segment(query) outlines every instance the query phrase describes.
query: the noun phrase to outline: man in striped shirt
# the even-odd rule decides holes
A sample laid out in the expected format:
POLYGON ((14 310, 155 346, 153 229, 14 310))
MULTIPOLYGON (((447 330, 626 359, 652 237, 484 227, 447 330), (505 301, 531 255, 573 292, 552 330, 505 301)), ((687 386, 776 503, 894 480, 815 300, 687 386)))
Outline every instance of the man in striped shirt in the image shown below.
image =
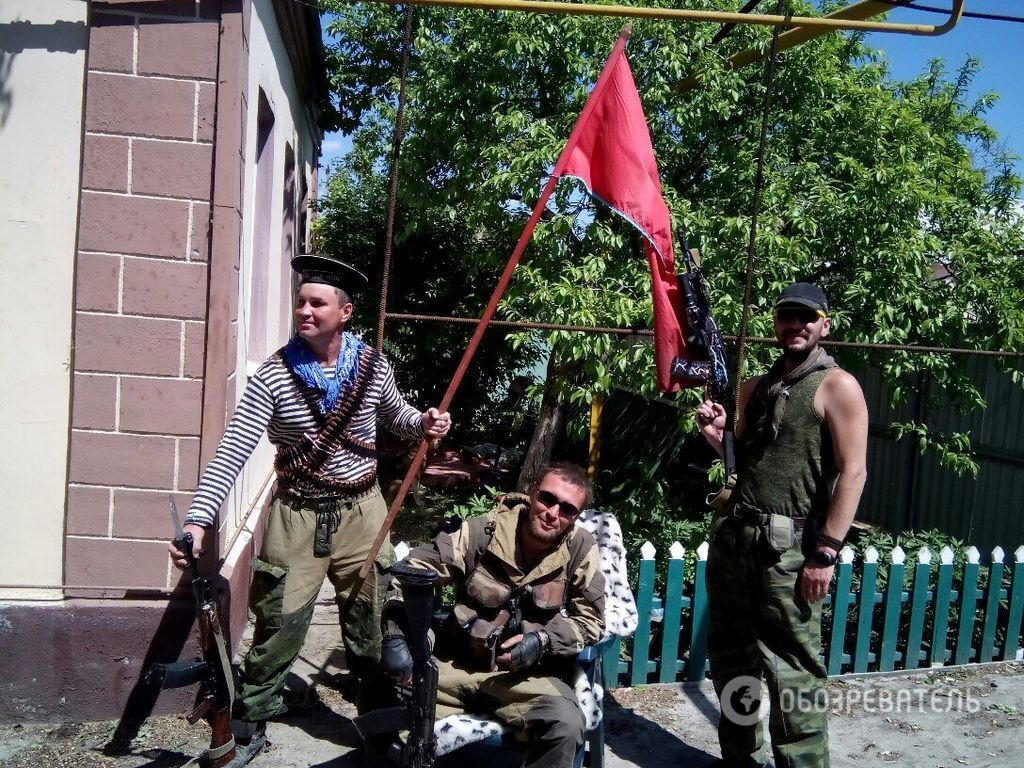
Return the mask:
MULTIPOLYGON (((379 619, 384 572, 394 557, 389 545, 377 557, 378 570, 364 581, 355 596, 359 569, 388 512, 376 481, 376 423, 379 418, 387 428, 404 438, 442 438, 450 428, 450 416, 433 408, 421 413, 408 404, 397 391, 391 366, 383 355, 344 330, 354 310, 348 289, 367 280, 360 272, 329 256, 300 255, 291 264, 302 275, 295 302, 296 335, 261 366, 249 382, 213 458, 202 475, 183 528, 193 536, 195 555, 202 554, 205 536, 247 459, 265 432, 278 451, 275 462, 278 484, 271 504, 260 557, 256 558, 249 603, 256 619, 252 646, 242 663, 234 711, 238 758, 229 765, 245 765, 266 745, 265 720, 285 710, 281 692, 290 669, 302 646, 312 617, 314 602, 326 576, 335 588, 349 671, 360 677, 375 668, 380 654, 379 619)), ((168 550, 177 567, 185 566, 185 558, 172 542, 168 550)))

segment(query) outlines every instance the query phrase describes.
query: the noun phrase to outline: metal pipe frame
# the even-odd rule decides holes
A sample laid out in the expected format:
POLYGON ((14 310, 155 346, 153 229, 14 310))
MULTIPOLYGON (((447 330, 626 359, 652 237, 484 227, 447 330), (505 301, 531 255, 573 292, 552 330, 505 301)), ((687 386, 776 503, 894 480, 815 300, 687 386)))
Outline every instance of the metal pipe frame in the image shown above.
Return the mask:
MULTIPOLYGON (((872 16, 880 15, 896 8, 890 0, 862 0, 828 14, 826 18, 862 21, 872 16)), ((777 51, 781 52, 829 33, 833 30, 803 26, 798 26, 779 35, 777 43, 777 51)), ((765 59, 768 55, 766 50, 751 48, 733 55, 726 59, 724 67, 733 70, 765 59)), ((699 85, 703 72, 696 72, 674 86, 675 90, 682 92, 690 90, 699 85)))
POLYGON ((842 18, 841 11, 827 16, 817 17, 787 15, 747 14, 735 12, 694 10, 621 5, 617 4, 604 5, 562 2, 550 0, 368 0, 372 2, 394 5, 406 5, 436 6, 478 10, 501 10, 548 14, 602 16, 727 24, 747 24, 765 26, 779 26, 907 34, 923 36, 938 36, 950 31, 960 21, 964 0, 954 0, 948 19, 942 25, 930 25, 888 22, 874 22, 858 19, 842 18))

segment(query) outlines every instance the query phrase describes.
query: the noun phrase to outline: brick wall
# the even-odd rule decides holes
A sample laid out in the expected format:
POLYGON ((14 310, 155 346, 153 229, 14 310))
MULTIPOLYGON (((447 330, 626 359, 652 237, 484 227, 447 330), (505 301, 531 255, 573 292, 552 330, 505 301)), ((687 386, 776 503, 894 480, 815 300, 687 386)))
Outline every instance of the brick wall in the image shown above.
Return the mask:
POLYGON ((82 189, 76 276, 74 383, 70 456, 65 580, 67 584, 169 586, 170 568, 165 552, 170 530, 166 497, 173 492, 183 513, 197 481, 202 414, 212 172, 219 27, 210 4, 193 0, 110 0, 93 4, 88 59, 82 189))

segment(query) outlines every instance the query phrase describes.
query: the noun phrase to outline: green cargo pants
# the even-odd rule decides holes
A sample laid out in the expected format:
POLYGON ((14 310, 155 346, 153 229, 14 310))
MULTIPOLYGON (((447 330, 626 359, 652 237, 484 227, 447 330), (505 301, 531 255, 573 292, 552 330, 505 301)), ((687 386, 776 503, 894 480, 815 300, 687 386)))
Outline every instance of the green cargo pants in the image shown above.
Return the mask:
POLYGON ((793 546, 780 554, 770 550, 762 526, 733 517, 723 517, 713 523, 706 575, 709 601, 708 652, 713 682, 723 710, 718 731, 723 760, 730 766, 752 766, 764 763, 764 737, 757 709, 762 679, 767 687, 770 708, 769 725, 776 768, 829 768, 825 686, 826 671, 819 659, 821 647, 821 602, 809 605, 797 597, 799 575, 805 558, 799 534, 793 546))
POLYGON ((437 720, 450 715, 467 713, 494 716, 512 729, 517 739, 528 743, 525 768, 565 768, 572 765, 577 747, 583 742, 584 717, 573 691, 560 677, 543 674, 544 669, 484 672, 473 671, 448 658, 437 658, 439 677, 437 697, 437 720))
POLYGON ((387 507, 377 486, 361 495, 337 500, 341 523, 332 538, 330 556, 314 557, 313 548, 317 505, 278 491, 272 502, 260 556, 253 561, 254 574, 250 594, 250 608, 255 615, 255 628, 252 646, 241 664, 234 714, 237 719, 253 722, 266 719, 283 709, 282 691, 289 671, 302 647, 312 618, 315 601, 326 576, 332 582, 340 612, 341 631, 349 671, 359 676, 378 665, 381 645, 380 612, 385 586, 384 571, 394 560, 393 548, 387 542, 377 557, 377 568, 367 577, 357 595, 349 599, 358 578, 358 572, 386 516, 387 507))

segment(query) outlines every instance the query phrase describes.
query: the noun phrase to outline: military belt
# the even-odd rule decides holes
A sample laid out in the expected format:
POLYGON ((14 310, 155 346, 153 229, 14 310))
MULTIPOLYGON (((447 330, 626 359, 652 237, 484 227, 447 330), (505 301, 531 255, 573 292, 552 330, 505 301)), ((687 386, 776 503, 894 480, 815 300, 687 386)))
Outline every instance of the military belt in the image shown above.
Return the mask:
MULTIPOLYGON (((748 524, 766 527, 770 525, 772 513, 768 513, 753 505, 740 501, 732 505, 728 515, 748 524)), ((792 522, 795 534, 800 534, 806 525, 807 517, 803 516, 788 517, 792 522)))

